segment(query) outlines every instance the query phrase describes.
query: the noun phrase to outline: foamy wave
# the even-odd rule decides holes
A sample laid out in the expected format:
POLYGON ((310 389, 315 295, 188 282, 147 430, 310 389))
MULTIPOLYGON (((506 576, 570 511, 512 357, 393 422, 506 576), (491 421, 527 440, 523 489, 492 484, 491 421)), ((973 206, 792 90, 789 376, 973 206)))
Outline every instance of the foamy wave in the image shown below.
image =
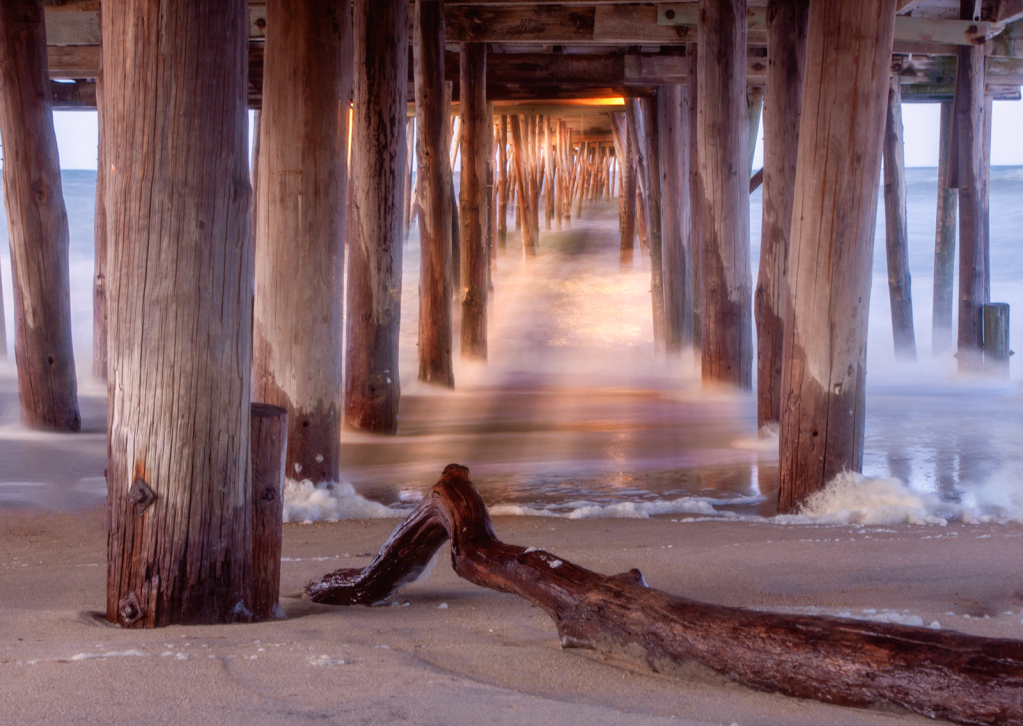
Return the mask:
POLYGON ((809 496, 799 515, 779 515, 773 520, 782 523, 851 524, 869 525, 918 524, 946 525, 948 519, 962 517, 962 507, 941 502, 938 498, 913 492, 900 479, 868 478, 853 472, 842 472, 821 491, 809 496))
POLYGON ((410 510, 393 508, 369 500, 357 494, 350 483, 341 483, 317 486, 307 479, 301 480, 285 479, 283 521, 290 522, 310 523, 314 521, 329 521, 334 522, 344 519, 372 519, 404 517, 410 510))
POLYGON ((605 505, 589 502, 574 502, 549 508, 536 508, 526 505, 500 504, 488 508, 492 516, 540 516, 569 519, 626 518, 637 519, 648 518, 655 515, 686 514, 735 518, 734 512, 716 510, 714 505, 750 505, 764 500, 760 497, 720 500, 692 497, 660 501, 621 502, 605 505))

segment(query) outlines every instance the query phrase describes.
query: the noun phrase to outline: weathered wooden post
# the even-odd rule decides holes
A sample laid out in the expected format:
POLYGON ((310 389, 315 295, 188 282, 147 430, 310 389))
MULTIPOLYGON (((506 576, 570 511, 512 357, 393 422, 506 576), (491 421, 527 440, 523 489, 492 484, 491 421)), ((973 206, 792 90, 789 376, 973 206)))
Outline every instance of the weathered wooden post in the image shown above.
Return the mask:
MULTIPOLYGON (((957 178, 959 217, 959 274, 957 359, 959 372, 978 372, 982 370, 982 336, 983 332, 982 307, 989 299, 988 254, 985 242, 984 159, 983 132, 984 128, 985 62, 983 45, 959 46, 955 98, 955 125, 958 142, 957 157, 957 178)), ((974 9, 973 0, 961 0, 961 19, 972 20, 974 9)))
POLYGON ((193 0, 167 5, 159 0, 107 0, 102 17, 105 96, 104 133, 111 170, 108 180, 109 371, 107 620, 129 627, 150 627, 181 623, 209 623, 251 619, 251 570, 250 411, 252 284, 253 280, 247 147, 248 9, 244 0, 212 3, 193 0))
POLYGON ((779 0, 768 7, 768 56, 767 89, 763 111, 764 149, 761 249, 754 308, 757 330, 757 414, 759 430, 776 429, 780 418, 784 318, 787 295, 786 283, 802 98, 809 0, 779 0))
POLYGON ((932 315, 932 354, 938 355, 948 350, 952 343, 952 319, 954 295, 953 289, 954 279, 958 196, 956 189, 950 188, 950 167, 958 162, 958 150, 952 148, 952 131, 954 112, 953 102, 944 100, 941 105, 938 174, 937 205, 934 261, 932 315))
POLYGON ((499 169, 498 182, 498 215, 497 219, 498 245, 501 250, 507 249, 507 212, 509 196, 509 182, 507 148, 508 142, 508 115, 502 113, 500 123, 500 134, 498 142, 499 169))
MULTIPOLYGON (((106 381, 108 368, 107 279, 106 269, 107 251, 106 183, 110 165, 106 157, 106 147, 103 118, 104 112, 102 67, 96 81, 98 128, 97 168, 95 196, 94 229, 93 323, 93 350, 92 371, 93 377, 106 381)), ((2 305, 0 305, 0 317, 2 317, 2 305)), ((0 321, 0 329, 4 325, 0 321)))
POLYGON ((252 475, 250 496, 252 504, 252 534, 251 538, 252 592, 251 607, 253 620, 285 617, 279 603, 283 509, 283 491, 288 440, 288 412, 285 408, 254 402, 251 406, 251 437, 252 475))
POLYGON ((636 104, 639 134, 639 141, 644 145, 645 193, 649 252, 650 256, 652 311, 655 350, 661 352, 665 351, 665 324, 662 246, 662 205, 658 114, 657 110, 658 102, 656 98, 645 97, 641 99, 630 99, 626 102, 636 104))
POLYGON ((460 50, 460 104, 463 133, 460 186, 461 230, 461 251, 462 257, 460 291, 461 315, 461 355, 463 359, 485 361, 487 357, 487 277, 488 263, 485 240, 485 228, 487 208, 486 185, 487 136, 491 134, 486 96, 486 42, 464 42, 460 50))
POLYGON ((348 103, 351 90, 352 35, 348 0, 316 0, 291 7, 286 0, 268 0, 263 101, 261 117, 256 235, 253 369, 253 399, 286 408, 289 415, 287 475, 294 479, 309 479, 315 484, 337 482, 340 474, 340 440, 342 401, 343 294, 348 103))
POLYGON ((700 0, 698 34, 700 47, 697 64, 699 88, 698 136, 702 199, 701 304, 702 326, 702 374, 705 381, 727 383, 750 389, 753 357, 749 223, 748 115, 746 101, 746 0, 700 0))
POLYGON ((516 180, 517 195, 516 200, 516 207, 521 219, 522 240, 524 257, 528 259, 536 257, 536 243, 532 223, 531 200, 526 181, 527 171, 525 167, 523 149, 524 144, 519 115, 510 116, 512 144, 512 164, 516 180))
POLYGON ((635 163, 633 158, 631 137, 627 131, 625 113, 614 113, 612 117, 612 124, 616 146, 620 151, 622 181, 620 191, 620 211, 619 215, 620 243, 620 272, 631 272, 634 264, 634 247, 636 232, 636 178, 635 163))
POLYGON ((404 169, 408 47, 408 0, 356 0, 354 18, 355 66, 351 169, 348 214, 349 260, 347 295, 345 394, 345 424, 352 429, 381 433, 396 433, 400 393, 398 351, 402 273, 401 214, 401 185, 404 169))
POLYGON ((11 0, 0 4, 0 133, 4 149, 3 188, 7 215, 14 299, 15 346, 21 419, 26 426, 56 431, 78 431, 80 426, 70 312, 69 235, 52 114, 43 5, 42 0, 11 0))
POLYGON ((702 256, 702 214, 701 207, 703 203, 699 158, 698 83, 698 44, 691 43, 686 46, 687 60, 687 99, 690 133, 689 153, 690 161, 689 169, 690 179, 689 185, 691 224, 691 242, 693 253, 692 279, 693 287, 693 344, 696 355, 702 359, 702 325, 701 316, 702 280, 701 276, 702 256))
POLYGON ((989 303, 982 306, 983 330, 984 372, 989 375, 1004 378, 1009 378, 1010 348, 1009 324, 1010 316, 1010 306, 1006 303, 989 303))
POLYGON ((803 98, 789 256, 781 398, 779 511, 789 512, 842 471, 860 471, 863 457, 867 327, 873 242, 881 153, 893 37, 896 0, 874 0, 836 5, 810 3, 803 98))
POLYGON ((551 121, 550 117, 543 117, 543 124, 544 161, 545 175, 545 223, 547 231, 551 231, 554 212, 554 188, 555 184, 554 171, 554 144, 551 132, 551 121))
POLYGON ((883 162, 884 200, 886 227, 886 248, 889 295, 896 356, 916 360, 916 347, 913 320, 911 286, 911 278, 909 268, 908 229, 903 132, 901 105, 901 84, 898 75, 892 75, 889 81, 886 122, 883 146, 883 162))
POLYGON ((420 199, 420 285, 418 342, 419 380, 448 388, 454 386, 452 359, 452 286, 450 256, 451 252, 452 209, 450 200, 451 176, 448 153, 448 139, 445 128, 448 115, 448 102, 445 97, 444 60, 445 30, 442 0, 416 0, 413 41, 417 136, 417 170, 420 199))
POLYGON ((659 136, 660 182, 662 198, 662 240, 665 349, 667 353, 678 355, 684 347, 692 344, 691 229, 688 186, 689 180, 689 120, 686 105, 687 90, 685 86, 663 85, 658 87, 657 103, 659 136))

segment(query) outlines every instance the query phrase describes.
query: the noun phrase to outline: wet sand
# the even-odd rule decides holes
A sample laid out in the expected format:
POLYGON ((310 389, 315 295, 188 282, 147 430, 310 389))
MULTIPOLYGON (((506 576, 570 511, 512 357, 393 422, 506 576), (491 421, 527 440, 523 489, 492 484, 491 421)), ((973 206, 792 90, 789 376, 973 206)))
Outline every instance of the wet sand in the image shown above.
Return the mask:
MULTIPOLYGON (((365 564, 394 527, 393 520, 285 525, 282 580, 284 620, 250 625, 171 627, 155 631, 129 631, 104 623, 105 541, 102 511, 96 508, 73 514, 24 508, 0 510, 0 712, 10 724, 127 724, 131 723, 290 724, 312 723, 531 724, 548 720, 563 724, 680 723, 737 724, 922 724, 926 719, 906 714, 843 708, 750 691, 734 685, 658 675, 632 664, 610 662, 589 651, 560 649, 553 624, 543 612, 517 597, 479 588, 455 577, 444 549, 432 573, 397 594, 390 606, 342 608, 314 604, 297 597, 304 583, 338 567, 365 564)), ((700 601, 789 612, 911 619, 979 635, 1023 639, 1023 527, 1016 525, 836 527, 670 520, 555 520, 506 516, 495 520, 497 535, 506 541, 543 548, 598 572, 613 573, 639 566, 651 586, 700 601)))

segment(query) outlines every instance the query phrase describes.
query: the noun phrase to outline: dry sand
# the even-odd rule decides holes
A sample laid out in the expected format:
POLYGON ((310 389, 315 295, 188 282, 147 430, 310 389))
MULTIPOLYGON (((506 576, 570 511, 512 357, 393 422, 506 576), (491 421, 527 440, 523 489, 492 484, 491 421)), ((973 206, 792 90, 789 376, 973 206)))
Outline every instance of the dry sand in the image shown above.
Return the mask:
MULTIPOLYGON (((319 723, 534 724, 708 723, 713 724, 892 724, 925 722, 920 716, 850 709, 755 692, 732 685, 658 675, 581 650, 562 650, 548 616, 519 598, 476 587, 455 577, 443 549, 431 574, 397 594, 391 606, 340 608, 313 604, 297 596, 305 583, 337 567, 366 563, 395 525, 394 520, 285 525, 282 591, 287 620, 249 625, 174 627, 153 631, 129 631, 104 623, 105 538, 102 509, 69 514, 25 508, 0 510, 0 722, 7 724, 137 724, 144 723, 283 724, 319 723)), ((544 548, 598 572, 613 573, 638 565, 651 586, 705 602, 796 612, 820 610, 832 614, 919 616, 924 623, 981 635, 1023 639, 1023 527, 1014 524, 874 527, 785 526, 771 523, 674 522, 670 519, 573 521, 515 517, 495 520, 497 535, 506 541, 544 548)))

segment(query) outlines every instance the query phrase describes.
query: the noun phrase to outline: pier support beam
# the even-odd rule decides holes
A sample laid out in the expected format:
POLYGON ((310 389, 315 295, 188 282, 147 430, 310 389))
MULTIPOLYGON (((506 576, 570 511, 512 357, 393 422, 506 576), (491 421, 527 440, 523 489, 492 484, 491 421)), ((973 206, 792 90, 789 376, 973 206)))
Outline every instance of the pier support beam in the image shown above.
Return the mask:
MULTIPOLYGON (((15 347, 21 420, 25 426, 54 431, 79 431, 80 419, 71 331, 69 256, 69 228, 63 196, 56 138, 53 124, 43 4, 42 0, 10 0, 0 4, 0 136, 4 145, 3 190, 7 214, 14 299, 15 347)), ((6 353, 6 331, 2 350, 6 353)))
POLYGON ((937 201, 933 285, 932 320, 932 354, 938 355, 947 351, 952 344, 952 318, 954 294, 953 290, 955 262, 958 192, 950 186, 950 166, 958 163, 958 150, 952 148, 952 130, 954 114, 953 102, 944 100, 941 104, 937 201))
MULTIPOLYGON (((93 350, 92 375, 101 380, 107 380, 108 356, 107 275, 106 267, 107 255, 107 229, 106 196, 107 176, 110 171, 110 164, 106 157, 107 145, 104 136, 104 86, 101 67, 100 73, 96 80, 96 91, 98 126, 97 171, 95 195, 94 228, 93 324, 93 350)), ((0 317, 2 317, 2 305, 0 305, 0 317)), ((0 322, 0 330, 4 326, 0 322)))
POLYGON ((400 392, 398 354, 402 276, 402 218, 408 49, 408 0, 356 0, 354 16, 354 102, 348 219, 349 260, 347 298, 345 386, 345 425, 356 430, 380 433, 396 433, 400 392))
POLYGON ((745 389, 751 388, 753 355, 749 226, 749 169, 748 146, 749 130, 746 91, 746 67, 747 29, 745 0, 700 0, 698 34, 700 48, 698 56, 698 82, 700 90, 698 121, 699 160, 702 183, 702 239, 701 270, 702 298, 702 372, 704 381, 726 383, 745 389))
POLYGON ((792 221, 781 392, 779 512, 791 512, 841 471, 860 471, 863 458, 867 328, 877 194, 893 37, 896 0, 871 0, 836 5, 811 2, 808 23, 805 78, 792 221))
POLYGON ((754 313, 757 329, 757 408, 758 430, 775 429, 780 419, 781 383, 787 267, 790 242, 792 210, 796 173, 806 47, 807 19, 809 0, 779 0, 768 7, 768 56, 767 89, 762 115, 765 139, 763 176, 761 246, 757 285, 754 298, 754 313))
POLYGON ((665 352, 665 305, 663 275, 662 236, 662 202, 660 160, 660 131, 658 123, 658 102, 656 98, 646 97, 638 100, 630 99, 629 103, 636 103, 640 134, 640 143, 644 145, 646 208, 649 252, 650 256, 652 310, 655 351, 665 352))
POLYGON ((518 217, 521 222, 522 243, 524 258, 531 259, 536 257, 536 240, 532 223, 531 196, 528 189, 528 171, 525 158, 523 133, 519 115, 512 115, 510 119, 512 144, 512 167, 514 172, 517 190, 515 203, 518 217))
POLYGON ((444 63, 445 30, 442 0, 416 0, 413 45, 417 138, 417 169, 420 216, 420 285, 418 342, 419 380, 444 387, 454 387, 452 360, 452 300, 451 256, 452 207, 450 198, 451 176, 448 154, 449 139, 446 132, 448 104, 445 94, 444 63))
POLYGON ((461 44, 460 63, 460 106, 463 129, 460 184, 461 238, 461 272, 460 293, 461 315, 461 358, 486 362, 487 354, 487 278, 488 262, 485 233, 488 202, 486 191, 488 136, 492 135, 486 98, 486 42, 466 42, 461 44))
POLYGON ((702 338, 701 303, 702 289, 701 270, 702 248, 702 190, 699 158, 698 79, 698 44, 690 43, 686 47, 687 59, 687 108, 690 134, 689 145, 689 183, 692 259, 693 313, 693 345, 696 356, 702 359, 702 338))
MULTIPOLYGON (((959 281, 957 357, 959 372, 980 372, 982 368, 982 339, 983 333, 982 306, 989 301, 988 253, 985 233, 986 201, 984 197, 984 124, 985 92, 984 69, 984 46, 964 46, 959 48, 955 97, 955 121, 957 144, 957 177, 959 220, 959 281)), ((963 0, 961 18, 972 19, 973 3, 963 0)))
POLYGON ((631 137, 627 131, 624 113, 614 113, 612 117, 613 132, 621 177, 621 184, 619 190, 620 272, 631 272, 633 268, 636 231, 636 171, 631 137))
POLYGON ((889 294, 895 353, 901 358, 916 360, 917 353, 914 330, 908 243, 907 196, 904 153, 904 140, 901 106, 901 84, 898 75, 892 75, 889 82, 886 122, 883 146, 883 187, 886 227, 886 250, 889 294))
POLYGON ((692 290, 691 277, 692 261, 689 192, 689 145, 690 133, 686 86, 663 85, 658 87, 657 104, 658 115, 660 174, 662 201, 662 251, 665 337, 665 350, 670 355, 678 355, 684 347, 692 344, 692 290))
POLYGON ((157 0, 107 0, 102 15, 105 98, 104 133, 111 169, 108 181, 109 359, 107 619, 128 628, 252 619, 252 505, 250 493, 252 258, 247 150, 248 8, 244 0, 213 2, 190 0, 170 4, 157 0))
POLYGON ((509 182, 507 149, 508 143, 508 114, 501 114, 498 143, 498 197, 497 236, 498 246, 501 250, 505 250, 507 246, 507 212, 509 196, 509 182))
POLYGON ((286 0, 269 0, 257 184, 253 375, 253 400, 282 407, 288 412, 287 477, 311 480, 314 484, 338 482, 340 472, 340 440, 342 401, 343 292, 348 123, 347 102, 352 88, 352 38, 349 0, 314 0, 291 7, 286 0))

